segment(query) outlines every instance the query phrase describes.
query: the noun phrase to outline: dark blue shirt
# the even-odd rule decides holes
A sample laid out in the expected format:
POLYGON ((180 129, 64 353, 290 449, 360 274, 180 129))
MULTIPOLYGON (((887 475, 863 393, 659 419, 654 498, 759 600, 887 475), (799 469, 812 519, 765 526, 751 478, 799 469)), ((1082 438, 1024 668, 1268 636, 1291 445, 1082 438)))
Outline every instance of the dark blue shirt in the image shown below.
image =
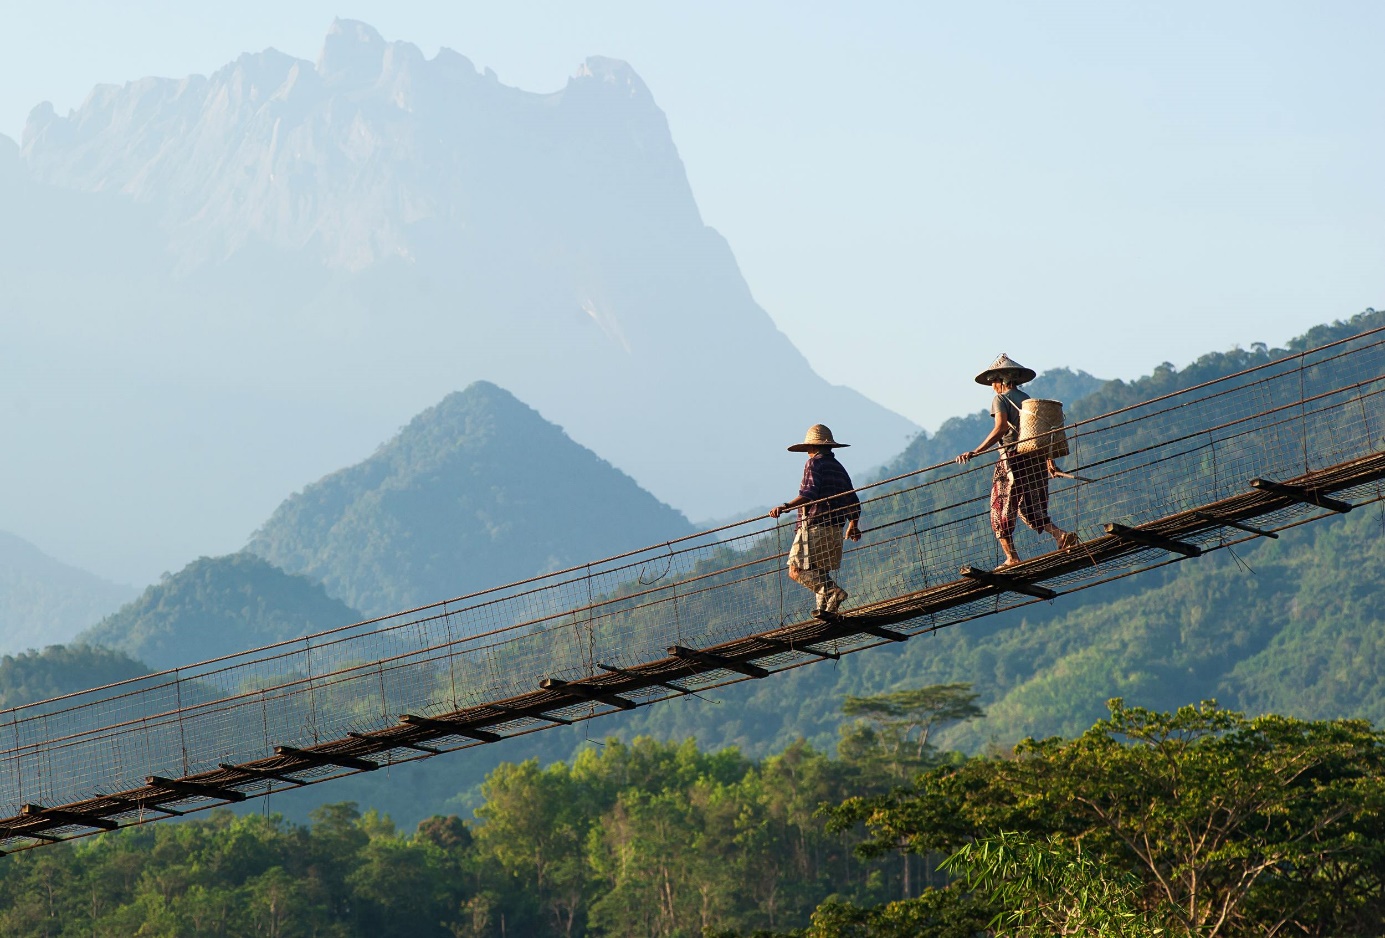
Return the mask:
POLYGON ((860 503, 851 480, 845 469, 830 451, 810 457, 806 462, 798 496, 816 500, 825 499, 799 508, 800 516, 806 518, 809 524, 841 524, 860 518, 860 503))

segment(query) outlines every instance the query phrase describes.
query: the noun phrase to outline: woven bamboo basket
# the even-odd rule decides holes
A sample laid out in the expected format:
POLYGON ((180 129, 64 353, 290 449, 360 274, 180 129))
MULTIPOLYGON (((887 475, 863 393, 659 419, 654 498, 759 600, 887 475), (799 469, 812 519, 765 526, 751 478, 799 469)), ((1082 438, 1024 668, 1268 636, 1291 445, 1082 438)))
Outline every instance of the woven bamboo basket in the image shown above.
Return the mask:
POLYGON ((1065 421, 1061 401, 1031 398, 1023 402, 1020 416, 1019 437, 1015 450, 1021 454, 1037 454, 1046 459, 1056 459, 1069 455, 1069 449, 1064 428, 1065 421))

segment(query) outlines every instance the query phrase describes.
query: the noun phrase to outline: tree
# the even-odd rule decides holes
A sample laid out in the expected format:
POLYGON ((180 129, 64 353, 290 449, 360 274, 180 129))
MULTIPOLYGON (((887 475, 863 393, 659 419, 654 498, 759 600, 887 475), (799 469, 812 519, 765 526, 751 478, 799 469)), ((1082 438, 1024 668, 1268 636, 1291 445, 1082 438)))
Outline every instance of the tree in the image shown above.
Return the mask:
POLYGON ((978 938, 986 933, 987 922, 992 918, 992 907, 959 889, 929 889, 917 898, 893 902, 873 908, 863 908, 835 899, 826 901, 814 912, 810 926, 801 933, 802 938, 978 938))
POLYGON ((945 861, 942 867, 961 876, 961 884, 1000 910, 988 925, 1001 938, 1039 938, 1050 935, 1081 935, 1096 938, 1151 938, 1168 934, 1164 923, 1176 918, 1172 911, 1157 904, 1152 910, 1142 909, 1140 879, 1132 872, 1112 867, 1108 862, 1057 837, 1037 838, 1006 832, 967 844, 945 861))
MULTIPOLYGON (((977 696, 966 682, 932 685, 867 697, 846 696, 842 707, 844 715, 865 718, 842 728, 839 755, 862 769, 867 776, 877 776, 897 785, 939 761, 929 739, 934 731, 946 725, 983 716, 984 712, 975 703, 977 696)), ((901 897, 908 900, 916 893, 910 853, 901 839, 901 897)))
MULTIPOLYGON (((1110 716, 1076 739, 1026 740, 1007 758, 978 759, 925 774, 916 788, 847 801, 833 813, 834 826, 865 823, 872 833, 864 852, 951 850, 1010 831, 1088 856, 1119 876, 1134 875, 1141 885, 1131 900, 1139 913, 1172 915, 1174 933, 1204 936, 1281 933, 1292 924, 1296 935, 1372 935, 1385 910, 1385 737, 1360 720, 1302 721, 1274 715, 1251 719, 1208 702, 1166 714, 1127 706, 1117 698, 1109 703, 1110 716)), ((1029 883, 1002 875, 1012 904, 1044 902, 1045 879, 1029 883)))
POLYGON ((968 682, 934 685, 865 697, 846 696, 841 710, 845 716, 863 718, 869 725, 860 722, 843 727, 839 749, 846 758, 887 768, 891 777, 900 780, 928 765, 934 751, 930 739, 933 732, 947 725, 984 716, 984 711, 974 703, 978 698, 968 682))
POLYGON ((486 800, 476 813, 483 822, 476 835, 478 846, 501 865, 507 873, 526 883, 555 935, 576 935, 581 914, 588 903, 591 876, 585 864, 586 835, 596 816, 567 765, 560 763, 541 770, 536 759, 517 764, 503 764, 491 773, 481 789, 486 800))

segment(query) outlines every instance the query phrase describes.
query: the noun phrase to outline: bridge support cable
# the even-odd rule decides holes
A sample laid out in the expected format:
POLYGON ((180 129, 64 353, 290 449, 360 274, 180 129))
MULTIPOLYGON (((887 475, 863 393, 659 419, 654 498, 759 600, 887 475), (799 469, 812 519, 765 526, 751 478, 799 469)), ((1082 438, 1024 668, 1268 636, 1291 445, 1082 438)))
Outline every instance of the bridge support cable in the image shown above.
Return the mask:
POLYGON ((1050 513, 1081 540, 1065 552, 1025 530, 1016 534, 1023 561, 1000 570, 987 569, 997 547, 988 522, 990 465, 934 466, 868 485, 860 491, 870 530, 863 541, 848 546, 841 577, 852 603, 838 615, 814 618, 808 591, 784 585, 786 523, 751 520, 400 614, 13 709, 0 717, 0 849, 20 849, 265 794, 276 784, 303 785, 484 744, 803 666, 1063 595, 1309 522, 1385 496, 1385 330, 1375 330, 1068 426, 1073 465, 1051 482, 1050 513))

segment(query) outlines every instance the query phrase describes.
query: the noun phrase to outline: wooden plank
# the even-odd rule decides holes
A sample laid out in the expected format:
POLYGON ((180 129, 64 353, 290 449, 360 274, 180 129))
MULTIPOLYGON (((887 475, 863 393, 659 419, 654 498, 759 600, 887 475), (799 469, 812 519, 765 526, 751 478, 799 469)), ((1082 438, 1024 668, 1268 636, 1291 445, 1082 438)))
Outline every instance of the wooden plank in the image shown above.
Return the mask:
POLYGON ((275 754, 280 756, 299 759, 321 766, 335 766, 362 771, 374 771, 381 767, 379 763, 357 757, 314 750, 306 750, 284 745, 274 747, 275 754))
POLYGON ((233 802, 242 802, 246 800, 246 794, 237 790, 200 782, 177 779, 171 779, 159 776, 148 776, 145 781, 148 786, 162 789, 184 795, 233 802))
POLYGON ((179 817, 186 816, 187 812, 180 811, 144 801, 134 800, 112 796, 103 796, 100 800, 106 800, 114 803, 118 811, 143 810, 154 811, 168 816, 179 817))
POLYGON ((405 714, 400 716, 400 722, 408 725, 430 730, 443 735, 452 735, 461 736, 484 742, 495 742, 505 737, 498 734, 465 724, 459 721, 424 717, 411 714, 405 714))
POLYGON ((1157 548, 1191 557, 1200 557, 1203 552, 1200 547, 1165 536, 1115 523, 1104 524, 1104 530, 1112 536, 1122 540, 1157 548))
POLYGON ((668 649, 669 655, 675 658, 696 662, 713 669, 734 671, 758 679, 767 677, 770 672, 754 664, 711 652, 698 650, 676 645, 668 649))
POLYGON ((638 680, 647 686, 659 686, 683 694, 691 693, 688 689, 672 682, 657 679, 649 675, 604 664, 597 664, 599 668, 608 672, 618 674, 634 680, 638 680))
POLYGON ((1320 490, 1306 486, 1288 485, 1258 478, 1251 480, 1250 485, 1257 489, 1336 512, 1345 513, 1350 512, 1354 506, 1349 503, 1322 494, 1320 490))
POLYGON ((536 719, 558 725, 571 726, 574 721, 560 717, 554 716, 541 710, 531 710, 511 707, 492 702, 489 706, 502 712, 520 718, 536 719))
POLYGON ((544 690, 557 691, 600 702, 625 710, 632 710, 638 707, 636 703, 628 699, 602 689, 578 682, 569 682, 554 678, 548 678, 541 681, 539 686, 544 690))
POLYGON ((118 822, 107 818, 87 815, 71 811, 54 808, 46 808, 37 804, 24 804, 21 808, 21 816, 29 818, 39 818, 53 822, 57 826, 83 826, 108 831, 113 831, 119 828, 118 822))
POLYGON ((272 770, 244 765, 239 765, 224 763, 219 763, 220 768, 227 770, 278 781, 297 786, 304 786, 307 782, 272 770))
POLYGON ((961 576, 1001 590, 1023 594, 1046 600, 1054 599, 1058 594, 1054 591, 1011 575, 997 573, 965 565, 959 571, 961 576))
POLYGON ((844 624, 860 632, 895 642, 904 642, 910 639, 909 635, 868 622, 857 622, 854 616, 844 620, 844 624))
POLYGON ((415 743, 396 740, 378 736, 369 736, 365 734, 349 730, 347 734, 349 738, 368 741, 383 747, 394 748, 404 748, 425 753, 431 755, 441 755, 444 751, 434 748, 415 743))
POLYGON ((808 644, 796 644, 789 641, 763 636, 756 636, 757 640, 779 652, 789 652, 809 654, 823 659, 834 660, 840 660, 841 656, 839 653, 826 651, 815 648, 808 644))

